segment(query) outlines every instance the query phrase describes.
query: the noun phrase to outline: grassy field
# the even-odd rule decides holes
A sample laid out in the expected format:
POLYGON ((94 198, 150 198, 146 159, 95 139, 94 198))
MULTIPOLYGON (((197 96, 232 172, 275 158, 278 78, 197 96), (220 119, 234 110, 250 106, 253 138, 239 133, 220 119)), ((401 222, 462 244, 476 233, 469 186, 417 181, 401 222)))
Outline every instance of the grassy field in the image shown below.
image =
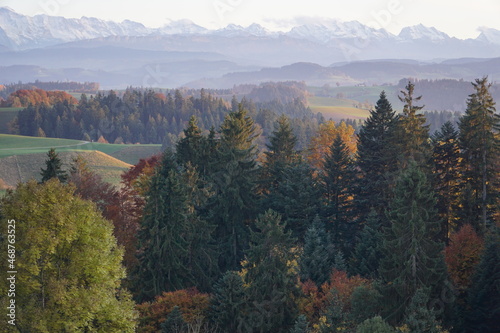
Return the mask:
POLYGON ((39 179, 40 169, 45 166, 46 154, 50 148, 55 148, 67 170, 76 154, 82 154, 92 169, 102 176, 104 180, 116 185, 120 182, 120 175, 139 160, 161 152, 161 145, 128 145, 93 143, 82 141, 65 139, 41 138, 12 135, 0 134, 0 178, 9 187, 15 186, 20 181, 26 181, 32 178, 39 179))
POLYGON ((340 120, 341 119, 364 119, 368 117, 369 113, 368 109, 365 109, 358 107, 353 106, 359 104, 357 101, 345 99, 340 99, 329 97, 319 97, 315 96, 309 99, 309 106, 313 112, 321 112, 326 119, 340 120))
POLYGON ((7 133, 8 129, 7 124, 14 119, 19 111, 23 109, 24 108, 15 108, 9 107, 7 108, 0 108, 0 133, 7 133))
POLYGON ((55 148, 57 152, 86 151, 99 151, 121 160, 129 164, 134 164, 138 162, 140 158, 148 157, 161 151, 161 145, 134 145, 112 144, 107 144, 66 139, 44 138, 21 136, 14 135, 0 134, 0 158, 9 157, 9 156, 41 153, 45 153, 51 148, 55 148))

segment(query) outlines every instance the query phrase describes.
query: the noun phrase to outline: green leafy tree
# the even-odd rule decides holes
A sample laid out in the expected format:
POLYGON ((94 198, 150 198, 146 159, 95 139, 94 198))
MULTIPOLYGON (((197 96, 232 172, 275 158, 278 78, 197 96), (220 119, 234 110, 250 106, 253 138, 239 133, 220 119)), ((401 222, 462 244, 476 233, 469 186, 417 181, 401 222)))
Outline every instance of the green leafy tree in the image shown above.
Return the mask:
POLYGON ((381 312, 383 299, 382 296, 375 286, 369 286, 362 285, 355 288, 352 294, 350 299, 351 305, 351 310, 349 314, 349 317, 353 323, 359 324, 375 315, 379 315, 381 312))
POLYGON ((237 272, 231 271, 227 271, 215 285, 211 302, 211 308, 210 312, 213 320, 223 332, 233 333, 242 332, 243 327, 248 327, 244 322, 245 318, 244 318, 246 306, 246 290, 241 277, 237 272))
POLYGON ((247 293, 248 297, 248 322, 252 324, 254 331, 265 332, 286 332, 293 324, 297 314, 297 306, 295 301, 298 296, 297 278, 299 277, 292 266, 297 257, 292 247, 295 242, 290 232, 285 232, 285 228, 281 221, 280 215, 269 209, 263 214, 259 216, 255 224, 256 231, 251 231, 251 239, 250 246, 246 253, 246 260, 243 268, 246 272, 244 280, 248 285, 247 293))
POLYGON ((324 211, 324 215, 327 220, 327 229, 331 232, 333 241, 339 248, 344 255, 350 256, 354 246, 357 227, 353 214, 353 194, 355 174, 354 163, 350 155, 349 150, 339 135, 337 135, 324 161, 322 179, 322 191, 325 203, 324 211))
POLYGON ((358 236, 351 263, 351 271, 354 273, 366 278, 378 278, 378 274, 379 262, 383 255, 381 248, 383 237, 381 230, 381 222, 376 212, 372 209, 362 230, 358 236))
POLYGON ((398 152, 395 148, 394 141, 395 131, 397 127, 397 118, 396 114, 388 100, 384 91, 382 91, 374 109, 370 111, 370 115, 361 128, 358 135, 357 152, 356 164, 359 169, 359 177, 357 182, 356 201, 356 210, 363 221, 370 212, 371 208, 375 209, 379 216, 383 216, 390 200, 397 170, 398 152))
MULTIPOLYGON (((15 259, 12 270, 17 271, 15 296, 16 306, 16 329, 21 332, 135 332, 136 316, 134 305, 128 292, 120 287, 121 279, 125 278, 125 270, 121 264, 123 252, 118 246, 113 236, 111 223, 104 219, 93 204, 74 195, 74 187, 61 184, 58 180, 53 179, 39 185, 34 181, 18 185, 17 189, 8 193, 1 201, 0 208, 2 235, 13 235, 8 225, 15 225, 15 259)), ((6 283, 2 283, 0 301, 2 308, 6 308, 9 301, 7 297, 6 283)), ((6 254, 11 237, 0 237, 0 244, 6 254)), ((3 281, 7 280, 6 270, 2 270, 1 276, 3 281)), ((2 253, 2 260, 7 263, 7 258, 2 253)))
POLYGON ((439 215, 442 221, 441 235, 440 239, 447 243, 451 232, 457 230, 457 215, 460 193, 460 180, 461 176, 460 165, 460 151, 458 139, 459 134, 451 122, 446 122, 432 137, 432 141, 433 151, 432 155, 434 178, 434 186, 437 198, 437 204, 439 215))
POLYGON ((498 227, 494 227, 486 237, 485 248, 473 279, 472 285, 468 291, 468 308, 465 315, 466 319, 465 332, 496 332, 500 326, 500 239, 498 227))
POLYGON ((460 147, 462 151, 462 160, 464 164, 464 183, 463 208, 464 216, 462 216, 463 222, 471 224, 479 231, 484 231, 488 224, 494 211, 495 199, 499 195, 498 187, 499 179, 497 166, 500 154, 500 140, 497 133, 500 128, 500 116, 496 114, 495 103, 489 91, 491 85, 487 81, 487 76, 472 83, 475 90, 473 94, 469 95, 466 112, 459 122, 460 134, 460 147))
POLYGON ((374 317, 366 320, 357 327, 356 332, 357 333, 396 333, 396 330, 392 327, 379 316, 374 317))
POLYGON ((414 97, 414 91, 415 85, 409 81, 404 90, 400 91, 401 95, 397 97, 404 103, 403 114, 399 117, 396 141, 400 145, 401 153, 400 168, 406 168, 411 160, 416 161, 418 165, 422 166, 426 165, 430 157, 430 146, 428 142, 429 136, 429 126, 425 124, 426 120, 424 115, 418 112, 424 107, 415 105, 423 96, 414 97))
POLYGON ((68 177, 66 172, 62 170, 62 163, 59 157, 54 148, 51 148, 47 155, 47 160, 45 161, 46 167, 45 169, 41 169, 42 182, 45 182, 52 178, 56 178, 62 183, 66 182, 68 177))
MULTIPOLYGON (((304 247, 299 261, 300 267, 300 276, 302 280, 311 280, 319 287, 329 279, 332 269, 343 270, 344 267, 337 267, 335 260, 336 258, 337 252, 330 238, 329 234, 325 230, 324 225, 319 216, 316 216, 313 222, 307 230, 305 237, 304 247)), ((339 266, 343 264, 341 262, 339 266)))
POLYGON ((435 208, 436 202, 432 189, 428 183, 425 173, 419 169, 415 162, 411 162, 407 169, 403 172, 396 186, 393 200, 390 205, 388 216, 391 226, 385 229, 382 251, 384 255, 380 263, 379 274, 385 285, 382 289, 382 293, 387 300, 386 318, 395 323, 400 321, 412 297, 419 288, 432 288, 430 297, 437 297, 439 288, 443 283, 445 275, 445 267, 443 255, 443 243, 435 241, 440 225, 439 219, 435 208))

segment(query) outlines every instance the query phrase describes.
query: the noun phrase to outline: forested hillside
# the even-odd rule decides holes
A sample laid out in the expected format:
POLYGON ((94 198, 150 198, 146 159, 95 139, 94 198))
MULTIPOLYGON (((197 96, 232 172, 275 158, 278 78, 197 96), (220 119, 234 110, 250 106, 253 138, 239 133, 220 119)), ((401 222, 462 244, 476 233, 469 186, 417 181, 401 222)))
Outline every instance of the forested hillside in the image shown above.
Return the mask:
MULTIPOLYGON (((74 127, 64 135, 85 135, 113 140, 157 141, 175 123, 179 139, 159 155, 142 160, 122 176, 122 188, 112 187, 90 170, 83 159, 75 159, 68 173, 63 171, 57 152, 51 149, 42 168, 42 183, 24 183, 1 199, 1 218, 16 221, 23 250, 17 252, 19 303, 18 326, 29 332, 67 331, 138 332, 311 332, 498 332, 499 322, 500 245, 500 120, 486 77, 473 82, 471 95, 466 96, 466 110, 455 125, 448 121, 431 135, 416 86, 409 81, 401 90, 398 98, 405 108, 398 116, 384 90, 357 134, 347 123, 322 122, 306 142, 306 149, 299 148, 300 134, 297 119, 315 120, 300 101, 281 105, 295 106, 290 116, 260 109, 245 99, 229 104, 208 94, 192 97, 127 90, 122 98, 113 93, 82 98, 77 106, 58 104, 54 109, 34 106, 22 113, 38 121, 28 131, 58 133, 51 125, 66 121, 74 127), (259 131, 261 126, 269 132, 265 151, 259 151, 259 131), (29 211, 41 202, 44 208, 38 221, 29 211), (109 132, 98 126, 105 119, 113 119, 109 132), (130 131, 131 126, 145 126, 141 131, 130 131), (108 220, 96 219, 96 213, 108 220)), ((29 122, 19 115, 19 131, 27 130, 29 122)), ((0 302, 7 304, 6 290, 1 291, 0 302)), ((7 234, 7 225, 2 223, 2 234, 7 234)), ((8 238, 1 238, 4 249, 8 238)))

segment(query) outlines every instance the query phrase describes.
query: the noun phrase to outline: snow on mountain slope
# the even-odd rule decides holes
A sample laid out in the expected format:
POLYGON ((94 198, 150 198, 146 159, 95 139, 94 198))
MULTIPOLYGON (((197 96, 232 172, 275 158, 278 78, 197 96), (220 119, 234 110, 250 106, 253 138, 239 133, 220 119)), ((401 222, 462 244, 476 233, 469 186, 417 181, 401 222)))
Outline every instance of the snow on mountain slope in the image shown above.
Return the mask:
POLYGON ((425 39, 433 41, 441 41, 446 40, 451 38, 445 33, 440 31, 433 27, 427 27, 421 24, 413 26, 403 28, 399 34, 398 37, 404 40, 414 40, 425 39))

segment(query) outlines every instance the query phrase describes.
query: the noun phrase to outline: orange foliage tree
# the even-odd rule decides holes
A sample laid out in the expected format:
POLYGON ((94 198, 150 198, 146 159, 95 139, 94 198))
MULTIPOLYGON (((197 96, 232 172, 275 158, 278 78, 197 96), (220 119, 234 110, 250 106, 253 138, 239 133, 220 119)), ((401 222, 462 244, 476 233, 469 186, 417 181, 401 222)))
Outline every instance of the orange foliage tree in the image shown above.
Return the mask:
POLYGON ((26 107, 30 104, 35 105, 44 104, 49 105, 53 105, 59 102, 63 103, 66 102, 74 105, 78 104, 78 100, 69 94, 63 91, 47 91, 40 89, 35 89, 31 90, 25 89, 20 89, 10 94, 6 102, 7 106, 20 107, 26 107))
POLYGON ((448 273, 454 284, 460 291, 463 291, 469 287, 476 267, 479 262, 484 246, 484 241, 478 236, 473 227, 469 224, 466 224, 461 227, 459 231, 451 235, 449 244, 445 249, 445 260, 447 267, 448 273))
POLYGON ((198 322, 206 316, 210 303, 210 298, 209 294, 201 293, 194 288, 189 289, 185 289, 172 292, 165 292, 161 295, 156 297, 153 302, 146 302, 136 306, 140 316, 138 331, 140 333, 161 332, 161 325, 175 306, 178 306, 186 323, 191 324, 198 322))
POLYGON ((312 138, 308 150, 308 159, 312 166, 318 170, 322 169, 323 161, 326 155, 330 150, 330 148, 338 134, 348 148, 350 153, 354 155, 356 151, 356 137, 354 128, 350 125, 346 125, 346 122, 341 122, 337 127, 334 121, 330 120, 320 125, 317 135, 312 138))

